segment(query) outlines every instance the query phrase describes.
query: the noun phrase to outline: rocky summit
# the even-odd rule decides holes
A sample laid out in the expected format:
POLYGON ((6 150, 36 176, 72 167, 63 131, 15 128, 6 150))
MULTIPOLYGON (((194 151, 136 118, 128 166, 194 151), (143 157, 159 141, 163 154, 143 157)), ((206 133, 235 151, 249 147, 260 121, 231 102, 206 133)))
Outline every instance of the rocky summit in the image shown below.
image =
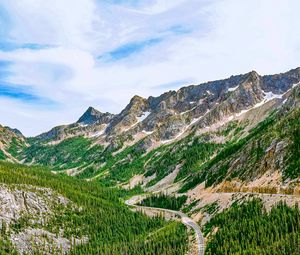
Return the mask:
POLYGON ((96 123, 101 125, 102 124, 107 124, 113 118, 113 114, 107 113, 102 113, 94 108, 93 107, 89 107, 86 111, 79 119, 77 122, 78 123, 85 125, 91 125, 96 123))

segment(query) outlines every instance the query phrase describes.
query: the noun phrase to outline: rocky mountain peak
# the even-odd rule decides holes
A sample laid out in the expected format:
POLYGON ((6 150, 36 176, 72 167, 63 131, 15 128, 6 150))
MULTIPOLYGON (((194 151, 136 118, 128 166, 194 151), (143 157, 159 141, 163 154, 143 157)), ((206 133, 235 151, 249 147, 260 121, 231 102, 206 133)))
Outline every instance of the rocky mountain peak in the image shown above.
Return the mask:
POLYGON ((128 129, 139 121, 139 117, 142 117, 149 108, 148 100, 140 96, 136 95, 130 100, 130 102, 129 103, 121 113, 115 116, 115 117, 110 124, 107 130, 107 131, 111 133, 118 132, 123 129, 128 129))
POLYGON ((253 71, 249 72, 246 76, 246 82, 253 83, 258 83, 260 80, 260 76, 256 71, 253 71))
POLYGON ((99 111, 92 107, 89 107, 85 112, 79 119, 77 122, 78 123, 84 124, 88 125, 96 123, 103 124, 108 123, 109 121, 113 116, 114 115, 107 112, 108 113, 103 113, 99 111))
POLYGON ((142 105, 146 103, 147 99, 144 98, 140 96, 136 95, 135 96, 134 95, 130 101, 129 105, 128 106, 138 105, 142 105))
POLYGON ((140 101, 140 100, 144 100, 146 99, 138 95, 134 95, 131 100, 131 102, 140 101))
POLYGON ((130 102, 129 103, 122 112, 123 114, 126 113, 126 114, 131 113, 135 113, 139 114, 139 112, 145 111, 148 107, 148 103, 147 99, 144 98, 140 96, 136 95, 130 100, 130 102))

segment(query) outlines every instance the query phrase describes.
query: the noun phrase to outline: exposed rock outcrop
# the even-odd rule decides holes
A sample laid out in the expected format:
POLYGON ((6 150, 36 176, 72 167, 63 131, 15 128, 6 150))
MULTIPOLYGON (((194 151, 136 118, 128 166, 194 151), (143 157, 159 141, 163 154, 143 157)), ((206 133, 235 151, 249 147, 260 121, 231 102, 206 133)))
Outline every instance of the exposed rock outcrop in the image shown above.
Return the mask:
POLYGON ((261 76, 256 72, 252 71, 246 74, 232 76, 227 79, 209 82, 198 85, 193 85, 181 88, 177 91, 170 91, 156 97, 143 98, 139 96, 134 96, 124 110, 115 115, 108 113, 102 113, 91 107, 81 116, 77 123, 69 125, 56 127, 48 132, 38 136, 39 139, 47 141, 60 141, 66 138, 80 135, 97 137, 99 143, 106 144, 117 144, 119 140, 135 139, 134 137, 141 139, 148 135, 152 141, 160 142, 179 138, 184 133, 188 133, 192 130, 205 128, 223 120, 232 118, 233 115, 239 115, 252 108, 274 99, 284 101, 283 94, 289 91, 295 84, 300 82, 300 67, 281 74, 261 76))

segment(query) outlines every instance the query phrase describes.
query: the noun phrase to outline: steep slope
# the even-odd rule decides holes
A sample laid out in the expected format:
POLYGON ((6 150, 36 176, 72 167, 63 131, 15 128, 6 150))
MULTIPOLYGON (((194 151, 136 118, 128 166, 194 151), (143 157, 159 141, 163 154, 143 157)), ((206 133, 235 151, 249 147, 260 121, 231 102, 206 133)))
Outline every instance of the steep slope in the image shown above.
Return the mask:
POLYGON ((187 246, 187 234, 184 226, 175 222, 165 222, 161 217, 149 218, 142 214, 132 212, 120 203, 120 197, 125 196, 126 192, 102 187, 96 183, 87 184, 65 176, 51 174, 47 169, 33 167, 29 168, 24 166, 0 162, 0 227, 1 231, 0 240, 0 254, 7 254, 92 254, 146 254, 186 254, 187 246))
POLYGON ((113 118, 113 114, 107 113, 109 112, 103 113, 102 113, 94 108, 93 107, 89 107, 86 111, 79 119, 76 123, 80 123, 84 125, 91 125, 96 123, 101 125, 102 124, 106 124, 113 118))
POLYGON ((238 191, 242 189, 246 190, 247 187, 251 190, 259 189, 277 193, 281 189, 280 193, 299 193, 300 189, 299 183, 300 171, 299 157, 300 155, 299 139, 300 99, 300 84, 290 92, 290 96, 284 100, 284 104, 276 111, 271 114, 254 128, 249 130, 248 134, 237 140, 233 140, 227 144, 217 155, 205 164, 200 167, 198 172, 185 186, 182 190, 194 187, 198 184, 204 181, 207 187, 221 183, 220 189, 232 190, 238 191))
POLYGON ((266 212, 262 201, 258 199, 253 199, 246 202, 234 204, 232 207, 217 215, 209 222, 205 225, 204 229, 207 239, 207 246, 205 254, 209 255, 218 254, 234 254, 238 255, 247 254, 287 254, 294 255, 299 254, 299 248, 300 228, 300 211, 298 207, 289 207, 283 202, 276 205, 270 212, 266 212))
POLYGON ((232 76, 227 79, 209 82, 203 84, 184 87, 176 91, 170 91, 158 97, 150 97, 147 99, 137 96, 133 97, 130 102, 121 113, 114 115, 107 113, 102 113, 90 107, 79 120, 78 122, 70 125, 58 127, 37 137, 43 140, 59 141, 66 137, 84 135, 89 134, 93 128, 103 132, 98 139, 100 143, 105 143, 116 144, 119 139, 121 143, 128 141, 132 143, 144 138, 147 136, 147 148, 152 143, 156 142, 160 143, 167 140, 178 138, 192 126, 201 120, 199 124, 201 127, 213 124, 233 114, 238 114, 265 101, 269 101, 273 98, 279 98, 296 84, 300 82, 300 68, 298 68, 282 74, 262 76, 258 75, 255 71, 242 75, 232 76), (68 132, 69 136, 60 135, 68 132), (102 125, 107 125, 104 129, 102 125))
POLYGON ((102 113, 95 109, 90 106, 82 116, 81 116, 77 122, 69 125, 64 125, 55 127, 49 131, 39 135, 33 140, 44 143, 55 144, 69 138, 81 136, 90 137, 96 137, 100 136, 104 133, 106 128, 108 124, 112 119, 114 115, 109 113, 102 113))
POLYGON ((25 138, 20 131, 16 129, 12 129, 8 127, 4 127, 0 125, 0 159, 5 159, 11 161, 17 162, 19 160, 15 159, 18 158, 19 154, 21 154, 21 152, 26 146, 25 138))
POLYGON ((165 93, 158 97, 150 97, 146 99, 135 95, 130 102, 121 113, 114 115, 107 113, 102 113, 90 107, 76 123, 55 128, 50 131, 30 140, 31 147, 25 149, 21 159, 28 163, 35 163, 47 165, 56 170, 66 170, 68 174, 77 175, 81 178, 99 178, 111 183, 125 183, 138 174, 143 174, 142 179, 152 180, 149 184, 147 180, 145 185, 149 186, 154 184, 171 174, 178 165, 184 165, 178 169, 177 181, 182 180, 199 168, 200 162, 204 163, 228 144, 246 136, 252 128, 262 121, 273 111, 286 104, 293 88, 300 80, 300 67, 285 73, 274 75, 260 76, 255 71, 242 75, 233 76, 224 80, 214 81, 182 88, 177 91, 172 91, 165 93))

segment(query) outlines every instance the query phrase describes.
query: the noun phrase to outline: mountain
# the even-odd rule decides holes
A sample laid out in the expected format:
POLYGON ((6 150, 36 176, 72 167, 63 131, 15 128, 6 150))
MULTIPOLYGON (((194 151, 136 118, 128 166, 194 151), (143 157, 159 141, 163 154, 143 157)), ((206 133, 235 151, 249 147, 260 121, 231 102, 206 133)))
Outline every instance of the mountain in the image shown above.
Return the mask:
POLYGON ((11 128, 7 126, 4 127, 17 135, 21 137, 25 137, 24 136, 21 131, 16 128, 11 128))
POLYGON ((137 96, 133 97, 130 102, 121 113, 115 115, 108 113, 102 113, 91 107, 84 113, 76 123, 69 125, 57 127, 37 137, 43 140, 60 141, 66 138, 82 135, 88 136, 97 135, 100 143, 109 143, 113 146, 126 142, 130 144, 134 143, 147 136, 145 148, 157 143, 161 144, 167 141, 181 137, 186 134, 195 126, 199 128, 210 126, 235 114, 241 114, 252 107, 257 107, 259 103, 263 104, 274 99, 279 99, 300 80, 299 67, 283 74, 260 76, 255 71, 242 75, 233 76, 227 79, 209 82, 203 84, 184 87, 176 91, 170 91, 158 97, 150 97, 147 99, 137 96))
POLYGON ((4 127, 0 125, 0 159, 5 159, 10 161, 17 162, 16 156, 17 158, 18 153, 22 151, 25 146, 26 148, 26 143, 25 138, 19 130, 10 128, 11 127, 4 127))
POLYGON ((91 125, 96 123, 101 125, 102 124, 107 124, 113 118, 113 114, 107 113, 102 113, 94 108, 93 107, 89 107, 83 115, 81 116, 77 122, 83 125, 91 125))
MULTIPOLYGON (((36 137, 26 138, 9 128, 1 127, 0 131, 2 159, 18 162, 27 165, 40 165, 38 173, 32 172, 35 167, 8 165, 2 162, 4 171, 0 171, 0 179, 3 173, 10 176, 5 182, 6 186, 14 175, 9 175, 9 168, 21 168, 23 175, 18 177, 18 185, 32 185, 35 178, 45 186, 41 173, 48 170, 46 186, 56 192, 53 200, 47 202, 59 208, 58 197, 62 196, 72 204, 75 212, 66 211, 61 214, 69 221, 70 212, 77 220, 76 208, 86 207, 85 202, 76 199, 77 194, 73 193, 77 185, 80 197, 87 197, 90 202, 84 213, 91 210, 94 218, 96 214, 101 214, 100 208, 104 207, 109 216, 104 222, 115 222, 114 228, 119 229, 122 216, 112 217, 119 209, 125 214, 126 230, 119 234, 120 240, 130 240, 127 248, 124 241, 119 245, 109 238, 113 236, 107 232, 106 226, 96 235, 92 224, 100 228, 99 222, 90 221, 89 213, 79 216, 91 224, 76 236, 77 240, 92 242, 91 246, 83 245, 83 252, 91 251, 86 248, 96 249, 96 243, 104 242, 98 235, 108 235, 111 245, 101 246, 105 254, 113 254, 121 246, 129 250, 128 254, 137 254, 144 243, 145 236, 155 237, 148 250, 141 254, 152 254, 160 234, 163 234, 164 248, 159 254, 185 254, 184 241, 190 233, 185 232, 181 225, 166 225, 167 231, 160 231, 166 223, 158 222, 146 223, 147 219, 140 219, 140 225, 146 224, 149 228, 139 236, 144 236, 136 244, 130 237, 134 231, 130 226, 137 227, 131 220, 133 216, 120 205, 118 197, 122 199, 134 195, 139 195, 135 199, 142 205, 179 210, 185 213, 200 225, 206 238, 207 254, 242 254, 240 247, 234 240, 239 236, 248 236, 241 241, 249 253, 266 249, 270 255, 276 253, 275 242, 289 254, 297 254, 294 239, 299 238, 300 166, 300 67, 284 73, 263 76, 254 71, 220 80, 184 87, 176 91, 169 91, 157 97, 144 98, 136 95, 119 114, 103 113, 90 106, 77 122, 56 127, 36 137), (100 197, 95 210, 92 200, 100 197), (27 170, 31 181, 27 182, 24 174, 27 170), (258 227, 260 235, 252 228, 253 224, 258 227), (270 231, 270 226, 274 226, 275 236, 270 231), (231 223, 230 232, 224 222, 231 223), (176 239, 174 250, 169 246, 176 239), (178 240, 173 236, 179 230, 178 240), (230 248, 222 239, 231 243, 230 248), (242 221, 243 229, 237 228, 242 221), (265 248, 260 240, 264 240, 265 248), (128 229, 129 235, 124 234, 128 229)), ((37 233, 53 236, 57 224, 57 213, 54 211, 53 228, 41 230, 40 225, 37 233)), ((3 192, 9 193, 7 197, 17 197, 20 191, 3 186, 3 192)), ((72 240, 72 235, 62 235, 66 248, 72 240)), ((73 233, 67 222, 62 231, 73 233)), ((23 236, 27 236, 34 232, 27 233, 28 229, 22 227, 23 236)), ((20 239, 18 230, 13 234, 20 239)), ((83 222, 75 220, 78 227, 83 222)), ((20 223, 18 217, 15 222, 20 223)))
MULTIPOLYGON (((250 130, 268 117, 272 111, 277 111, 287 103, 296 84, 300 82, 300 67, 285 73, 261 76, 254 71, 245 74, 233 76, 223 80, 213 81, 201 84, 184 87, 176 91, 170 91, 156 97, 143 98, 135 95, 126 107, 118 114, 102 113, 91 107, 82 115, 76 123, 56 127, 49 131, 34 138, 22 157, 28 163, 33 161, 51 166, 58 170, 65 170, 75 175, 91 178, 108 170, 110 176, 113 168, 117 166, 116 156, 120 157, 118 160, 126 162, 126 157, 135 157, 131 154, 143 155, 156 150, 163 150, 170 144, 180 141, 184 143, 189 140, 198 139, 203 140, 207 143, 212 143, 214 148, 209 155, 211 156, 227 143, 234 140, 242 138, 248 134, 250 130), (228 128, 240 130, 234 135, 227 137, 219 133, 228 128)), ((144 170, 131 170, 131 174, 116 181, 126 182, 137 173, 153 173, 144 166, 144 170)), ((159 173, 155 180, 158 181, 173 169, 168 166, 163 174, 159 173)), ((179 164, 183 159, 177 159, 174 165, 179 164)))
POLYGON ((105 130, 108 124, 112 119, 114 115, 109 113, 102 113, 90 106, 83 115, 79 119, 77 122, 69 125, 64 125, 55 127, 48 132, 41 134, 36 138, 43 141, 54 142, 58 142, 67 138, 83 135, 89 137, 93 137, 100 136, 105 130))

